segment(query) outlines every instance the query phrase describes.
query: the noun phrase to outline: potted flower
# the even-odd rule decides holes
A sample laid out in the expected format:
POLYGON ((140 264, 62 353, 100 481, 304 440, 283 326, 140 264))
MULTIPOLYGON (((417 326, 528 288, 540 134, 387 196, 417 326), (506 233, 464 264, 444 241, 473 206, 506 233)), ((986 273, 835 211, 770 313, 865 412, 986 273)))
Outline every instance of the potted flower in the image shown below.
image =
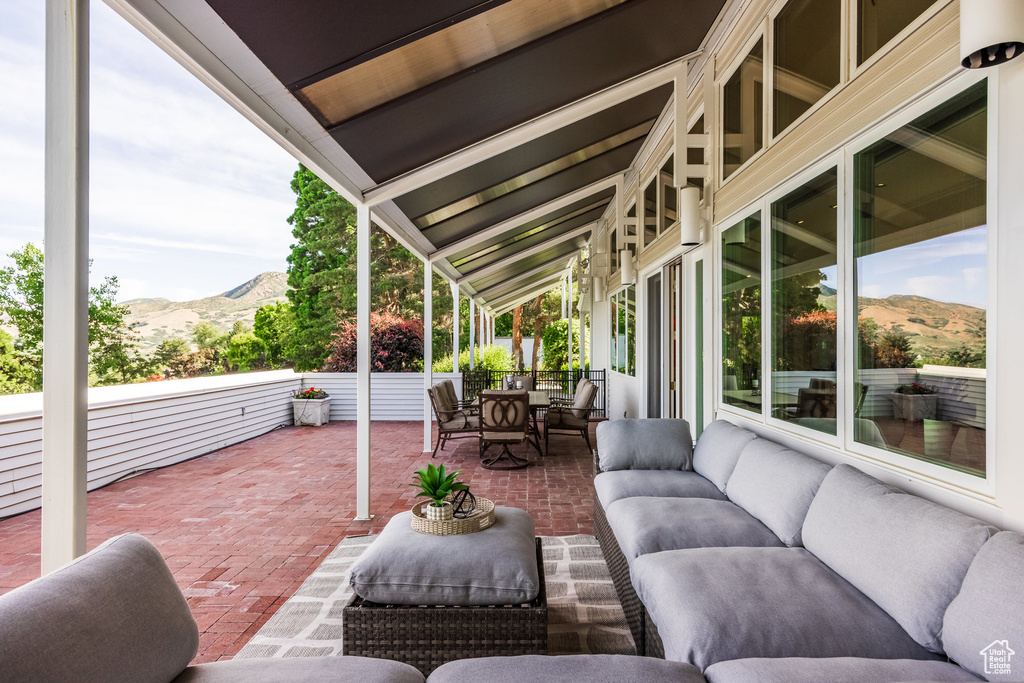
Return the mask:
POLYGON ((936 419, 938 398, 936 390, 925 385, 914 382, 914 383, 898 386, 891 395, 895 418, 913 422, 925 419, 936 419))
POLYGON ((330 398, 326 391, 312 386, 304 390, 294 392, 292 398, 294 422, 297 426, 303 425, 320 426, 329 422, 330 398))
POLYGON ((447 473, 443 464, 436 468, 432 463, 425 468, 416 472, 412 486, 421 490, 416 497, 425 497, 429 499, 428 503, 423 506, 424 515, 430 520, 449 520, 453 518, 452 504, 446 500, 449 495, 457 491, 468 490, 468 486, 464 483, 457 481, 457 476, 461 473, 461 469, 451 473, 447 473))

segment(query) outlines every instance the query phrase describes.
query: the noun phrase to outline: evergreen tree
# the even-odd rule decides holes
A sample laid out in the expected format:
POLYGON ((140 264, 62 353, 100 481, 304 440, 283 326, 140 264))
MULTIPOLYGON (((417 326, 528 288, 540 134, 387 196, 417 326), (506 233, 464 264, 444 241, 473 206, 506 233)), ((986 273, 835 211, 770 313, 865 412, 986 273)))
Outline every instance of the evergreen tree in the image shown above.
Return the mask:
POLYGON ((0 329, 0 394, 14 394, 32 392, 33 386, 34 374, 31 368, 21 364, 13 343, 12 337, 0 329))

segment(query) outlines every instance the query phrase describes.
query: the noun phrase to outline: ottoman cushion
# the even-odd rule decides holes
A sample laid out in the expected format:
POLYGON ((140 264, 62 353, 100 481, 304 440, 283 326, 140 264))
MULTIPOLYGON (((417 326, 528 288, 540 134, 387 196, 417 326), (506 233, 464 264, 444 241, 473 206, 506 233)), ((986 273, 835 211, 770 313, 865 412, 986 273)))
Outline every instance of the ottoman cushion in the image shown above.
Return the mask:
POLYGON ((436 669, 428 679, 431 683, 466 683, 470 681, 485 681, 489 683, 521 683, 525 681, 541 681, 555 683, 622 683, 626 681, 671 681, 675 683, 704 683, 705 679, 695 667, 687 664, 644 657, 621 655, 589 655, 547 656, 527 655, 515 657, 495 657, 468 659, 450 662, 436 669))
POLYGON ((290 683, 325 683, 339 681, 349 681, 361 683, 422 683, 425 679, 420 672, 408 664, 383 659, 343 656, 327 657, 299 657, 272 659, 254 659, 222 661, 187 667, 172 683, 278 683, 286 681, 290 683))
POLYGON ((529 514, 519 508, 495 507, 495 525, 477 533, 454 536, 435 536, 418 533, 411 528, 411 511, 400 513, 389 522, 379 536, 352 566, 350 582, 355 593, 365 600, 382 604, 463 606, 521 604, 534 600, 540 591, 533 521, 529 514))

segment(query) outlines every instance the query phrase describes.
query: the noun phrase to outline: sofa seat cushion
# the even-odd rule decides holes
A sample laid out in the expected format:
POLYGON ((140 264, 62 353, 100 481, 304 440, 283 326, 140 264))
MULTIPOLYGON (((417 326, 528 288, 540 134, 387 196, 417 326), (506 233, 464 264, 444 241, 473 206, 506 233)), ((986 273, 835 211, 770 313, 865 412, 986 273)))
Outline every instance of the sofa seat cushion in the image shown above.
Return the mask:
POLYGON ((802 532, 804 546, 831 568, 869 597, 889 614, 919 643, 933 652, 943 652, 940 640, 943 615, 960 588, 969 566, 985 542, 995 533, 995 529, 980 521, 887 485, 848 465, 840 465, 828 473, 809 508, 802 532))
POLYGON ((662 551, 709 547, 777 547, 783 545, 782 541, 767 527, 734 503, 727 501, 696 498, 665 498, 638 497, 622 499, 611 504, 605 513, 621 550, 630 566, 638 556, 662 551))
POLYGON ((704 429, 694 448, 693 459, 693 469, 711 481, 723 492, 743 449, 757 436, 753 433, 724 420, 715 420, 704 429))
POLYGON ((606 509, 617 500, 634 497, 655 497, 706 498, 726 501, 726 496, 711 482, 693 471, 622 470, 600 473, 594 478, 595 491, 602 506, 606 509))
POLYGON ((689 425, 685 420, 671 419, 623 419, 599 423, 596 429, 597 447, 600 469, 604 471, 639 469, 644 470, 692 470, 693 443, 689 425))
POLYGON ((1007 530, 993 536, 981 549, 969 568, 959 593, 947 609, 943 623, 942 641, 946 654, 966 668, 993 681, 1024 681, 1024 569, 1024 535, 1007 530), (1018 654, 1008 655, 1013 648, 1018 654))
POLYGON ((467 535, 435 536, 418 533, 411 528, 410 510, 395 515, 351 568, 350 581, 355 593, 366 600, 383 604, 472 606, 528 603, 538 595, 540 588, 533 520, 527 512, 516 508, 496 507, 495 523, 485 530, 467 535))
POLYGON ((580 655, 558 656, 525 655, 513 657, 492 657, 465 659, 446 663, 434 671, 429 678, 430 683, 467 683, 473 681, 492 683, 515 683, 532 682, 558 683, 652 681, 679 683, 705 683, 705 679, 695 667, 686 664, 644 657, 621 655, 580 655))
POLYGON ((716 662, 753 657, 848 657, 934 659, 934 655, 915 642, 888 614, 803 548, 701 548, 648 554, 637 558, 631 568, 632 583, 660 634, 667 659, 692 663, 703 670, 716 662))
POLYGON ((767 439, 755 438, 744 448, 728 481, 726 493, 730 499, 766 525, 788 546, 801 546, 801 529, 809 507, 822 481, 832 467, 767 439))
POLYGON ((718 663, 708 668, 705 674, 710 683, 820 683, 825 680, 831 683, 894 683, 912 681, 928 681, 938 683, 965 683, 984 680, 950 662, 900 659, 843 658, 807 658, 743 659, 718 663))
POLYGON ((232 660, 189 666, 171 683, 309 683, 423 683, 425 677, 417 670, 408 664, 384 659, 374 659, 362 657, 337 656, 333 657, 295 657, 289 658, 232 660))
POLYGON ((183 670, 196 654, 200 635, 187 603, 159 551, 148 540, 133 533, 112 538, 90 552, 51 573, 0 596, 0 681, 90 681, 146 683, 167 683, 183 670))

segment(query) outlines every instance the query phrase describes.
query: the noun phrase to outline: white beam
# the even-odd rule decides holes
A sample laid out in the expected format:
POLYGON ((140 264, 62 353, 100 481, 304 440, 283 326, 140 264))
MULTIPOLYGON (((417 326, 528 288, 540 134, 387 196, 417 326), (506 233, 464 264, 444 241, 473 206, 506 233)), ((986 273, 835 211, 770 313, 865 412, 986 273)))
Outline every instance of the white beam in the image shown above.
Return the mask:
MULTIPOLYGON (((583 289, 582 287, 584 280, 582 252, 578 261, 579 265, 577 272, 578 277, 577 290, 579 292, 578 299, 577 313, 579 321, 579 368, 582 373, 585 369, 585 334, 584 317, 582 309, 583 299, 583 289)), ((594 288, 591 282, 590 289, 594 288)))
POLYGON ((518 261, 528 257, 569 240, 574 239, 594 230, 596 222, 584 225, 539 243, 526 249, 517 252, 505 258, 473 271, 458 279, 457 284, 461 284, 490 274, 505 267, 510 263, 518 261))
POLYGON ((357 404, 357 439, 356 474, 357 520, 371 520, 372 516, 370 512, 371 424, 371 353, 370 308, 371 280, 370 274, 371 248, 370 232, 371 222, 369 205, 357 204, 357 404))
POLYGON ((568 295, 566 303, 566 312, 568 317, 567 324, 567 362, 569 370, 572 371, 573 349, 573 309, 572 305, 573 289, 572 274, 570 269, 566 276, 566 290, 568 295))
POLYGON ((617 174, 602 179, 549 202, 477 232, 431 253, 430 257, 432 261, 450 257, 475 245, 500 236, 526 224, 597 193, 615 186, 622 174, 617 174))
POLYGON ((458 286, 454 281, 450 283, 453 302, 453 372, 457 373, 460 372, 459 366, 460 322, 460 294, 458 286))
POLYGON ((480 298, 485 299, 496 291, 505 289, 510 285, 529 279, 543 272, 552 268, 554 264, 565 262, 563 268, 567 268, 570 260, 565 256, 560 256, 525 272, 484 289, 480 290, 476 293, 480 298))
POLYGON ((423 371, 425 392, 423 396, 424 404, 424 445, 423 452, 432 451, 432 414, 430 402, 425 391, 432 386, 432 356, 433 326, 432 309, 433 305, 432 274, 432 269, 428 259, 423 259, 424 295, 424 315, 423 371))
POLYGON ((45 575, 83 554, 86 549, 88 326, 89 67, 89 0, 46 0, 45 117, 44 316, 42 458, 41 572, 45 575))
POLYGON ((469 303, 469 320, 470 324, 469 331, 469 348, 470 354, 469 361, 471 370, 475 369, 475 339, 476 317, 476 304, 474 299, 470 296, 469 303))
POLYGON ((453 174, 592 115, 633 98, 673 80, 679 63, 685 63, 700 53, 695 52, 625 81, 465 148, 365 191, 364 199, 372 205, 407 194, 436 180, 453 174))

